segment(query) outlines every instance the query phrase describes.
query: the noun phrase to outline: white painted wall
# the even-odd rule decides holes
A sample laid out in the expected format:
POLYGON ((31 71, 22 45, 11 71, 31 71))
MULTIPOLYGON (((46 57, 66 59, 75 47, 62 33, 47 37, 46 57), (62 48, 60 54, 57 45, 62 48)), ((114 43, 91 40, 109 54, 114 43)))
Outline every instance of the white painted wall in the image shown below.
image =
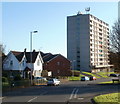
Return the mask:
POLYGON ((34 67, 34 76, 37 77, 41 77, 41 75, 43 68, 43 61, 41 56, 40 53, 39 53, 37 57, 33 67, 34 67))
POLYGON ((25 55, 23 58, 21 62, 19 62, 12 52, 9 52, 9 53, 3 63, 3 69, 6 70, 24 70, 26 66, 26 60, 25 55), (11 61, 13 61, 13 65, 12 66, 10 65, 11 61), (24 63, 24 64, 23 65, 23 63, 24 63))
POLYGON ((3 69, 6 70, 21 70, 19 69, 20 67, 20 66, 19 62, 15 56, 14 56, 12 52, 10 52, 6 58, 3 63, 3 69), (13 61, 13 65, 11 67, 10 62, 13 61))
POLYGON ((41 77, 41 75, 43 68, 43 61, 41 56, 40 53, 38 55, 35 61, 35 63, 30 64, 32 63, 26 63, 26 59, 25 54, 23 57, 21 61, 22 62, 19 62, 12 52, 8 52, 10 53, 8 54, 6 59, 4 60, 3 65, 3 69, 6 70, 23 70, 27 67, 31 69, 33 69, 33 73, 34 77, 41 77), (13 65, 11 67, 10 62, 11 61, 13 61, 13 65), (38 63, 39 60, 39 65, 38 63))
POLYGON ((32 63, 27 63, 27 68, 28 66, 31 70, 31 66, 33 70, 33 72, 34 77, 41 77, 41 75, 43 68, 43 61, 41 56, 40 53, 39 53, 35 61, 36 62, 31 64, 33 65, 30 64, 32 63), (39 60, 39 65, 38 63, 39 60))

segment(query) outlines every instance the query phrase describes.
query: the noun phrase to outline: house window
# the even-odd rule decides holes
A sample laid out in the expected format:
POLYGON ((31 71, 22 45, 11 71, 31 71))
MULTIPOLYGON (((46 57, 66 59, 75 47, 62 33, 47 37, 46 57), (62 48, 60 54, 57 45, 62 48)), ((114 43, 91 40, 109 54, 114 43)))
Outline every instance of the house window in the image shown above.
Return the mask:
POLYGON ((57 73, 60 73, 60 70, 57 70, 57 73))
POLYGON ((13 66, 13 60, 10 61, 10 66, 13 66))
POLYGON ((38 60, 37 63, 38 66, 40 66, 40 60, 38 60))
POLYGON ((100 33, 98 34, 102 36, 102 33, 100 33))
POLYGON ((25 65, 25 61, 23 61, 22 65, 24 66, 25 65))
POLYGON ((99 31, 102 31, 102 29, 99 29, 99 31))
POLYGON ((100 63, 100 65, 103 65, 103 63, 100 63))
POLYGON ((101 58, 98 60, 103 61, 103 59, 101 58))
POLYGON ((57 62, 57 65, 60 65, 60 62, 57 62))
POLYGON ((104 55, 100 54, 98 55, 101 57, 104 55))
POLYGON ((100 44, 103 44, 101 43, 103 42, 99 41, 100 44))
POLYGON ((102 52, 102 50, 99 50, 99 52, 102 52))
POLYGON ((94 17, 95 20, 98 18, 94 17))
POLYGON ((103 25, 99 24, 100 27, 103 27, 101 26, 103 25))
POLYGON ((101 39, 103 38, 99 37, 100 40, 103 40, 101 39))
POLYGON ((92 23, 92 20, 89 21, 92 23))

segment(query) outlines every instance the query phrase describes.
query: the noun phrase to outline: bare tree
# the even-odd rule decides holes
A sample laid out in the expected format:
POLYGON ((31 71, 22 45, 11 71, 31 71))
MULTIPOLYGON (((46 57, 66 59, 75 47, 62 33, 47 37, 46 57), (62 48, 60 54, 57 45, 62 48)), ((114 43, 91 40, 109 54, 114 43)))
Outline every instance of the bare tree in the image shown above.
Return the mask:
POLYGON ((110 58, 112 62, 112 64, 113 64, 116 71, 120 71, 120 18, 117 22, 116 21, 112 27, 112 30, 110 36, 110 51, 114 53, 115 54, 111 54, 115 56, 111 56, 114 57, 114 60, 112 60, 113 58, 112 59, 110 58))
POLYGON ((5 48, 6 46, 2 44, 0 44, 0 53, 5 53, 5 48))

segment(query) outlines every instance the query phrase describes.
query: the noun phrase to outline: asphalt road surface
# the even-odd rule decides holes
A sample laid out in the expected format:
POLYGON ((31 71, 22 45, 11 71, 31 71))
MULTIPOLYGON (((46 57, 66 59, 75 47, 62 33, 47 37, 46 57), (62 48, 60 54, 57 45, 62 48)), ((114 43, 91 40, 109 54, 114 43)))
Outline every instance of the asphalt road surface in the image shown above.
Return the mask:
POLYGON ((91 99, 95 96, 99 95, 104 94, 115 92, 118 92, 120 87, 120 85, 113 84, 109 85, 100 85, 96 84, 99 82, 112 80, 110 79, 103 79, 99 80, 99 79, 95 81, 71 81, 63 83, 59 86, 44 86, 46 85, 40 86, 35 86, 28 88, 21 88, 14 91, 6 92, 8 93, 3 94, 3 97, 1 98, 3 103, 8 102, 30 102, 42 102, 41 104, 49 102, 55 103, 56 104, 60 102, 64 104, 73 104, 82 102, 87 103, 87 102, 91 104, 91 99))

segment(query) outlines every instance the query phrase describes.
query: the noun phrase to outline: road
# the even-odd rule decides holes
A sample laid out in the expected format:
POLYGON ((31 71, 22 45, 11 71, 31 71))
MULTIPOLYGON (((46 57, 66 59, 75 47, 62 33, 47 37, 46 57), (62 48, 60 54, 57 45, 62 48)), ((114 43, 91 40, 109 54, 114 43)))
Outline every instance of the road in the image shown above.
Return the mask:
POLYGON ((102 94, 110 93, 114 92, 118 92, 120 85, 100 85, 96 84, 96 83, 107 80, 111 80, 109 79, 100 79, 102 80, 90 81, 72 81, 64 83, 63 83, 59 86, 36 86, 28 88, 19 89, 15 91, 11 91, 6 93, 7 94, 3 94, 2 102, 54 102, 56 104, 58 102, 60 102, 64 104, 71 104, 73 102, 91 102, 91 98, 93 98, 95 96, 102 94))

